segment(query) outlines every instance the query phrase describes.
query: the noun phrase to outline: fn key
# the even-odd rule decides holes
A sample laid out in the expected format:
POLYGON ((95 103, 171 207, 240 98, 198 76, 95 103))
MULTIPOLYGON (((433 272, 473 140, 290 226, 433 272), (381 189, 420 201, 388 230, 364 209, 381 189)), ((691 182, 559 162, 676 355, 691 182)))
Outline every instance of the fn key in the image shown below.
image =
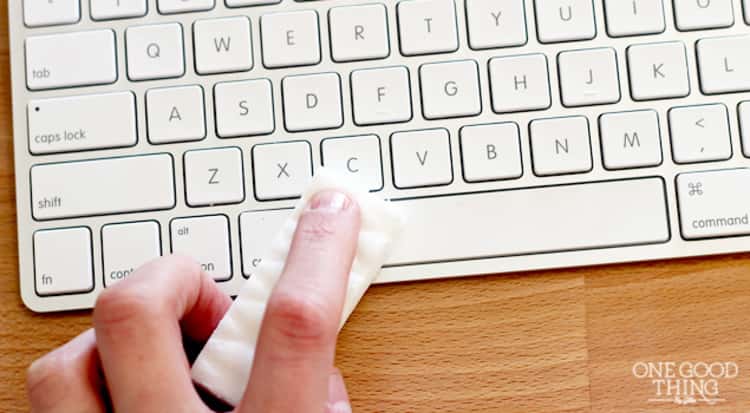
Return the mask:
POLYGON ((41 230, 34 233, 33 239, 34 247, 35 285, 37 294, 41 296, 91 292, 94 286, 92 262, 91 233, 89 229, 84 227, 77 227, 63 229, 41 230))

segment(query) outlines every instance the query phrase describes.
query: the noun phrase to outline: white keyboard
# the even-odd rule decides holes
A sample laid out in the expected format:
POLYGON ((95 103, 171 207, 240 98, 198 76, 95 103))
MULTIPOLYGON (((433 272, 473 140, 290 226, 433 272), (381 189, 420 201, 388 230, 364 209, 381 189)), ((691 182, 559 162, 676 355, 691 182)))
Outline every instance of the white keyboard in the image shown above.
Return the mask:
POLYGON ((750 0, 325 0, 16 0, 9 2, 21 295, 28 308, 42 312, 92 307, 98 292, 125 278, 143 262, 171 251, 191 255, 232 295, 253 272, 266 245, 312 175, 324 165, 356 176, 381 196, 398 202, 408 216, 408 224, 379 281, 384 282, 750 251, 750 0))

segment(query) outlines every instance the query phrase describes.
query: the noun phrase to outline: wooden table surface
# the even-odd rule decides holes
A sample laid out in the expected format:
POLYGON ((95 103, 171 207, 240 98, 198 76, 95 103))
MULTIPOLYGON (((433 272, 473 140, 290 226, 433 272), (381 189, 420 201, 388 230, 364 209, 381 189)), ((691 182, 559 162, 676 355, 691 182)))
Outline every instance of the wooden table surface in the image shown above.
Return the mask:
MULTIPOLYGON (((493 276, 372 287, 340 335, 337 363, 346 378, 356 412, 750 412, 750 254, 708 258, 493 276), (721 402, 714 406, 648 402, 657 390, 651 380, 635 378, 632 369, 639 362, 732 362, 739 366, 738 378, 718 380, 721 402)), ((33 315, 21 302, 18 288, 7 19, 4 1, 0 13, 0 317, 0 412, 27 412, 24 382, 25 369, 31 361, 68 340, 90 325, 90 312, 49 315, 33 315)))

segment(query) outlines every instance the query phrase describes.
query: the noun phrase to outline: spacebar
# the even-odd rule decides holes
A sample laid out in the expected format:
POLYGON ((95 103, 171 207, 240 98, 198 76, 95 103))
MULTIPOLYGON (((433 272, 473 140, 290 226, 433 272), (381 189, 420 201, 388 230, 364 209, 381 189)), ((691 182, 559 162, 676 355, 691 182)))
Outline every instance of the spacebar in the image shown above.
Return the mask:
POLYGON ((440 262, 458 260, 554 252, 666 242, 670 237, 664 185, 662 178, 636 179, 464 194, 395 200, 404 210, 407 217, 405 228, 387 261, 387 266, 440 262))

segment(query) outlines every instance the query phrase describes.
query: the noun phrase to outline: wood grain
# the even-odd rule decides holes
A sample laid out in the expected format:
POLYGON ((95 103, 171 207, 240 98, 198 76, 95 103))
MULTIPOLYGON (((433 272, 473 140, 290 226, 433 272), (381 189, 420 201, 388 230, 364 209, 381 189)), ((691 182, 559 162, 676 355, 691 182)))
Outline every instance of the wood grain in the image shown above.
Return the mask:
MULTIPOLYGON (((706 259, 696 259, 439 281, 372 287, 341 334, 337 362, 346 377, 356 412, 750 412, 750 254, 706 259), (653 385, 635 378, 631 371, 636 361, 734 361, 740 366, 740 377, 720 383, 721 395, 727 401, 715 406, 687 407, 671 404, 656 405, 646 401, 655 395, 653 385)), ((90 326, 89 312, 39 316, 29 312, 21 303, 18 288, 8 56, 7 15, 5 4, 0 7, 0 274, 0 412, 26 412, 24 371, 30 362, 90 326)))

